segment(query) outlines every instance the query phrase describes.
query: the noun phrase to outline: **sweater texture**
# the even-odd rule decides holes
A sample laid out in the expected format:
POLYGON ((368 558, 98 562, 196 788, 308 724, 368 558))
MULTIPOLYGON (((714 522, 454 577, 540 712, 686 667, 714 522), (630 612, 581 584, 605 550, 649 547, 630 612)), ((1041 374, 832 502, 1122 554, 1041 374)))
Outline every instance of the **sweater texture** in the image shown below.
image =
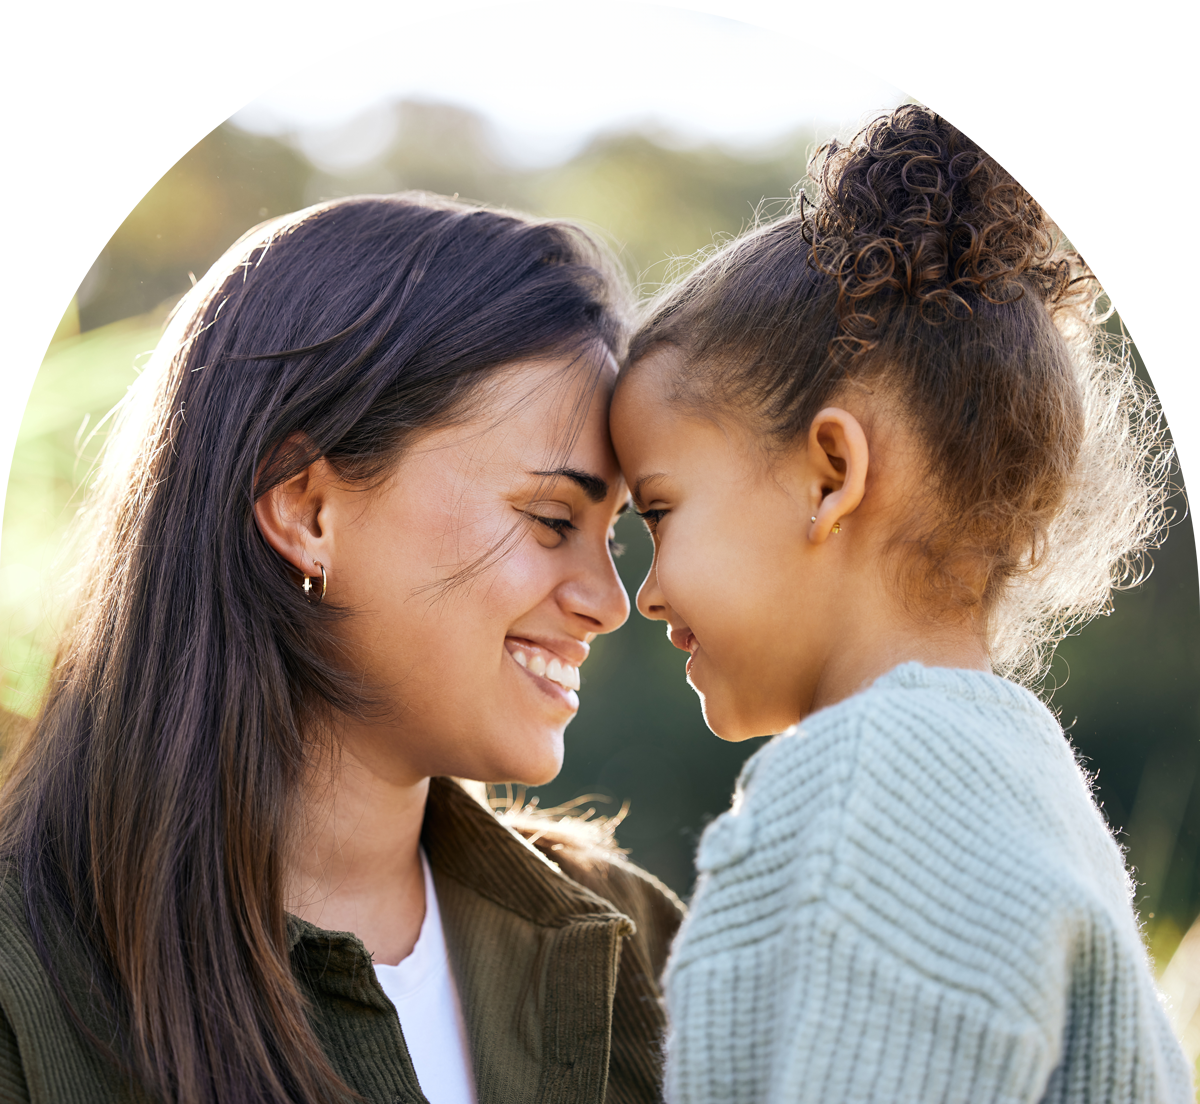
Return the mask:
MULTIPOLYGON (((661 1099, 661 1035, 665 1020, 657 981, 681 915, 679 903, 666 887, 613 852, 588 847, 544 818, 531 832, 533 843, 502 822, 450 779, 431 781, 422 836, 434 877, 451 965, 463 1007, 479 1104, 654 1104, 661 1099)), ((76 1029, 32 944, 24 901, 15 878, 0 866, 0 1104, 146 1104, 147 1099, 76 1029)), ((293 975, 310 1004, 310 1022, 333 1067, 348 1086, 370 1104, 427 1104, 404 1041, 404 1026, 380 985, 363 943, 351 933, 327 931, 289 916, 288 937, 293 975)), ((56 952, 56 968, 75 1008, 99 1037, 109 1038, 112 1029, 88 1008, 88 966, 65 944, 56 952)))
POLYGON ((1180 1102, 1193 1101, 1190 1069, 1161 1007, 1131 902, 1131 884, 1124 863, 1058 722, 1033 694, 991 674, 910 664, 896 668, 865 691, 819 712, 760 749, 745 766, 730 810, 711 824, 699 843, 697 892, 668 966, 667 1098, 677 1104, 819 1102, 1180 1102))

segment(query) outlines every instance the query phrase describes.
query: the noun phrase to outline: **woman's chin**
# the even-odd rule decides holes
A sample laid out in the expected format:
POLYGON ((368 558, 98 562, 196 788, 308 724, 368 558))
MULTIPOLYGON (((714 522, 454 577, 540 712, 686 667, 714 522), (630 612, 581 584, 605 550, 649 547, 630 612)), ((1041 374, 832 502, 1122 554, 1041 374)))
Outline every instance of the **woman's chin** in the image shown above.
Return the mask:
POLYGON ((511 783, 533 787, 549 783, 558 775, 562 767, 564 752, 562 732, 549 734, 535 747, 522 748, 522 754, 513 754, 514 749, 508 748, 505 754, 497 756, 484 768, 484 775, 481 780, 493 783, 511 783))

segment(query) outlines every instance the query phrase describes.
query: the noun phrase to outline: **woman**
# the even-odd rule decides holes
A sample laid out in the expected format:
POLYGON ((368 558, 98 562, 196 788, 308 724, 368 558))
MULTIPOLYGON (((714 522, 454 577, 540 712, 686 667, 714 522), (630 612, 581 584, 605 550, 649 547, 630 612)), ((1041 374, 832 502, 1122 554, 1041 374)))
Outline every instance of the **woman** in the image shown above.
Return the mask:
POLYGON ((264 225, 239 241, 180 306, 151 364, 131 393, 93 493, 77 620, 61 651, 43 711, 12 764, 0 802, 0 1095, 33 1100, 309 1101, 634 1100, 657 1098, 661 1011, 656 979, 680 910, 668 891, 623 861, 550 830, 537 840, 552 864, 450 778, 546 782, 557 772, 589 642, 623 623, 629 608, 607 547, 626 494, 607 438, 607 409, 623 339, 624 290, 605 254, 576 228, 410 195, 334 201, 264 225))

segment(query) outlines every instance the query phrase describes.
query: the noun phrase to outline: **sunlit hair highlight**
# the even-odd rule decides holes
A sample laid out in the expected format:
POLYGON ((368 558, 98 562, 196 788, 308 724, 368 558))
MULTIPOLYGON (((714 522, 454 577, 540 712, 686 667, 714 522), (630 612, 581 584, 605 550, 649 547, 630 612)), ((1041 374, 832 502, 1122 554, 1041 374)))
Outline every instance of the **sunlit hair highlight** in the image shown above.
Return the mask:
POLYGON ((1135 375, 1131 359, 1103 330, 1099 284, 1039 205, 1000 165, 944 119, 920 105, 906 105, 869 123, 849 142, 830 141, 809 163, 810 194, 801 192, 789 211, 721 247, 656 299, 631 344, 630 368, 655 347, 676 346, 674 396, 681 404, 748 417, 767 443, 782 450, 804 440, 815 413, 853 390, 915 432, 929 461, 923 495, 892 537, 897 589, 913 605, 940 615, 956 610, 982 617, 995 669, 1032 682, 1044 670, 1056 641, 1109 605, 1111 589, 1140 579, 1142 555, 1164 531, 1170 457, 1157 404, 1135 375))

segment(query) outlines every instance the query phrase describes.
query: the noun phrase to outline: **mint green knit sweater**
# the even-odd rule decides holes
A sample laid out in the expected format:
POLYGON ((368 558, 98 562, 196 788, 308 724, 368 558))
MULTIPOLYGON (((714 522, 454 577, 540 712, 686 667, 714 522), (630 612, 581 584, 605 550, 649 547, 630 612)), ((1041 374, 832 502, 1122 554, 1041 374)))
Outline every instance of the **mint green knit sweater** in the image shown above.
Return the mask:
POLYGON ((673 1104, 847 1102, 1192 1102, 1191 1073, 1159 1003, 1131 903, 1131 886, 1121 856, 1057 722, 1033 694, 990 674, 910 665, 897 668, 858 695, 813 715, 757 752, 744 768, 732 808, 706 829, 698 853, 698 890, 668 967, 668 1098, 673 1104))

